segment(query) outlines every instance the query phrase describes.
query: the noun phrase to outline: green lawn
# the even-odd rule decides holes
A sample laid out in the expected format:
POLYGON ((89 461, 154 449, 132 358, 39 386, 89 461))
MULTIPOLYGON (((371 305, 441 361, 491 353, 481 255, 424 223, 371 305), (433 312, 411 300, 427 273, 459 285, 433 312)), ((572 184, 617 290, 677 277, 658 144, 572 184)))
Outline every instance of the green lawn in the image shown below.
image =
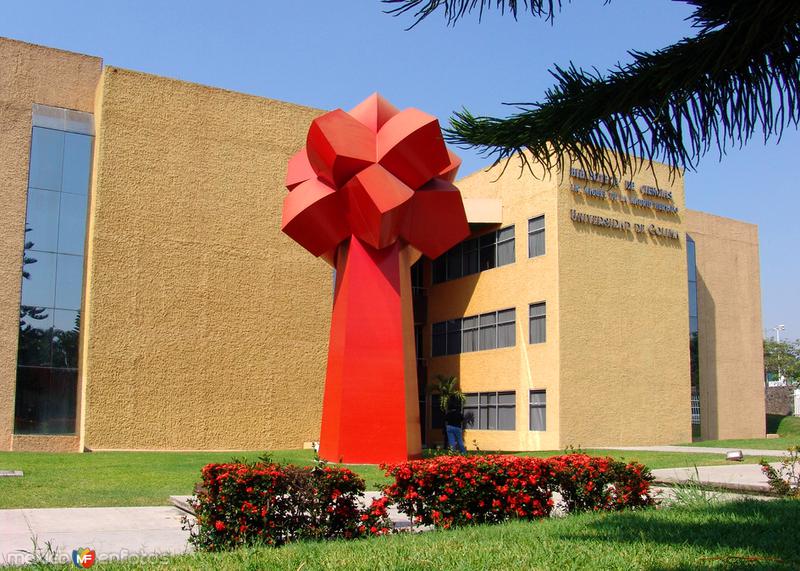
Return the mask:
POLYGON ((792 446, 800 446, 800 417, 790 416, 783 417, 775 415, 768 415, 767 422, 767 432, 779 434, 779 438, 759 439, 713 440, 694 442, 688 445, 703 447, 748 448, 755 449, 784 450, 792 446))
POLYGON ((305 570, 458 570, 479 569, 526 570, 530 569, 673 570, 758 568, 763 569, 798 569, 800 564, 796 533, 800 526, 800 501, 779 500, 768 502, 713 503, 701 508, 675 507, 657 510, 577 515, 534 522, 519 522, 416 534, 405 534, 349 542, 299 543, 279 548, 244 549, 220 554, 195 554, 135 562, 99 563, 98 568, 117 570, 149 568, 228 570, 251 569, 305 570))
MULTIPOLYGON (((256 460, 260 452, 229 453, 189 452, 185 453, 165 452, 98 452, 82 454, 66 453, 0 452, 0 469, 24 471, 23 478, 0 478, 0 508, 16 508, 165 505, 169 503, 169 495, 191 495, 195 483, 199 480, 200 468, 207 463, 227 461, 234 457, 256 460)), ((660 453, 592 450, 588 453, 639 461, 654 469, 658 468, 725 464, 722 454, 660 453)), ((306 450, 272 451, 273 460, 298 464, 309 464, 314 460, 311 451, 306 450)), ((387 480, 376 466, 349 466, 366 480, 368 489, 376 489, 387 480)), ((562 452, 537 452, 530 455, 549 456, 562 452)), ((746 458, 747 462, 757 462, 759 458, 746 458)))

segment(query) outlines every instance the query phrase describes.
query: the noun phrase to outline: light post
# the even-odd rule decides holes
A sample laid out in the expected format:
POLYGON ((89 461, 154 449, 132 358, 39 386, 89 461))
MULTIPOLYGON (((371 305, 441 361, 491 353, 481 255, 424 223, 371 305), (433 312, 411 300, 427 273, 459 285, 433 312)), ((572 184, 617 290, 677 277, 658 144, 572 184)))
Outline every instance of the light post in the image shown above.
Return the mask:
POLYGON ((775 331, 775 339, 777 343, 780 343, 780 331, 786 330, 785 329, 785 325, 781 324, 776 326, 772 328, 771 329, 775 331))

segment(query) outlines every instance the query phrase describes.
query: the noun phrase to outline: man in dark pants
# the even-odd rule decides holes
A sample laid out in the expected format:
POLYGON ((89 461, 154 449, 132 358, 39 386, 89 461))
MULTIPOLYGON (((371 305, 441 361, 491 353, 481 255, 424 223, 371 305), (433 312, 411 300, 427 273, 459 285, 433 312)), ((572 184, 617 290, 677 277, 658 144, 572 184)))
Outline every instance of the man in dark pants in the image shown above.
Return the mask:
POLYGON ((447 443, 450 450, 454 449, 462 453, 466 453, 466 449, 463 440, 462 426, 464 418, 460 408, 451 405, 448 410, 445 416, 447 443))

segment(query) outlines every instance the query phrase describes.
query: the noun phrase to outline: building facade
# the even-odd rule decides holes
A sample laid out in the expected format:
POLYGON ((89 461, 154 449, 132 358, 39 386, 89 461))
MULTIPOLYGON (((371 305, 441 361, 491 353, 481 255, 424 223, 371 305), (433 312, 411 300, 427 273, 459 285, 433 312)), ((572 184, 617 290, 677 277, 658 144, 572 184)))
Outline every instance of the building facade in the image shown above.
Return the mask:
MULTIPOLYGON (((106 66, 99 59, 0 38, 0 179, 2 183, 0 244, 0 450, 226 450, 296 448, 318 439, 332 293, 331 268, 307 255, 279 230, 286 163, 303 142, 308 125, 320 110, 106 66)), ((422 260, 413 270, 420 404, 425 442, 434 446, 440 439, 436 375, 457 376, 467 396, 467 443, 483 449, 526 450, 613 444, 675 443, 691 441, 693 419, 702 438, 753 437, 764 435, 758 246, 755 226, 685 209, 682 179, 658 165, 627 180, 610 181, 576 168, 551 175, 480 172, 459 181, 474 236, 437 260, 422 260)))

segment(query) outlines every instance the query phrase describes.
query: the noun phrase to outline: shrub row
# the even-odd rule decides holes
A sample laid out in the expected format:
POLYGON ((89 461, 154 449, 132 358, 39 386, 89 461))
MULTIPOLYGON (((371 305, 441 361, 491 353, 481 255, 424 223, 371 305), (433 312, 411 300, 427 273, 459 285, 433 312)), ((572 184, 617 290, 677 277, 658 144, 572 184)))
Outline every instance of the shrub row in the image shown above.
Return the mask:
POLYGON ((376 500, 368 507, 362 508, 359 501, 365 489, 364 481, 347 468, 325 466, 303 467, 262 462, 252 464, 235 462, 223 464, 209 464, 202 469, 202 480, 192 506, 195 512, 197 525, 191 527, 190 541, 195 548, 206 551, 215 551, 233 548, 241 545, 260 544, 278 546, 293 540, 349 538, 387 533, 392 529, 386 510, 387 498, 376 500))
POLYGON ((548 516, 554 507, 553 491, 562 495, 562 508, 566 513, 587 510, 614 510, 653 505, 650 488, 653 477, 645 466, 635 463, 628 464, 605 457, 593 457, 583 454, 569 454, 545 459, 502 455, 476 456, 442 456, 427 460, 412 461, 385 467, 394 482, 383 491, 399 508, 416 522, 446 528, 458 525, 504 521, 508 519, 533 519, 548 516))
POLYGON ((197 550, 216 551, 249 544, 279 545, 299 539, 353 538, 388 533, 392 528, 386 505, 393 503, 416 523, 444 528, 477 523, 494 523, 510 519, 534 519, 548 516, 554 507, 553 492, 559 492, 563 498, 561 506, 566 512, 589 510, 612 510, 653 505, 649 487, 653 478, 645 466, 581 454, 569 454, 545 459, 504 455, 470 456, 451 455, 407 462, 383 467, 395 481, 384 489, 384 497, 363 508, 359 501, 365 489, 364 480, 346 468, 325 466, 303 467, 275 464, 270 462, 210 464, 203 468, 201 485, 193 503, 197 525, 192 527, 190 541, 197 550))

